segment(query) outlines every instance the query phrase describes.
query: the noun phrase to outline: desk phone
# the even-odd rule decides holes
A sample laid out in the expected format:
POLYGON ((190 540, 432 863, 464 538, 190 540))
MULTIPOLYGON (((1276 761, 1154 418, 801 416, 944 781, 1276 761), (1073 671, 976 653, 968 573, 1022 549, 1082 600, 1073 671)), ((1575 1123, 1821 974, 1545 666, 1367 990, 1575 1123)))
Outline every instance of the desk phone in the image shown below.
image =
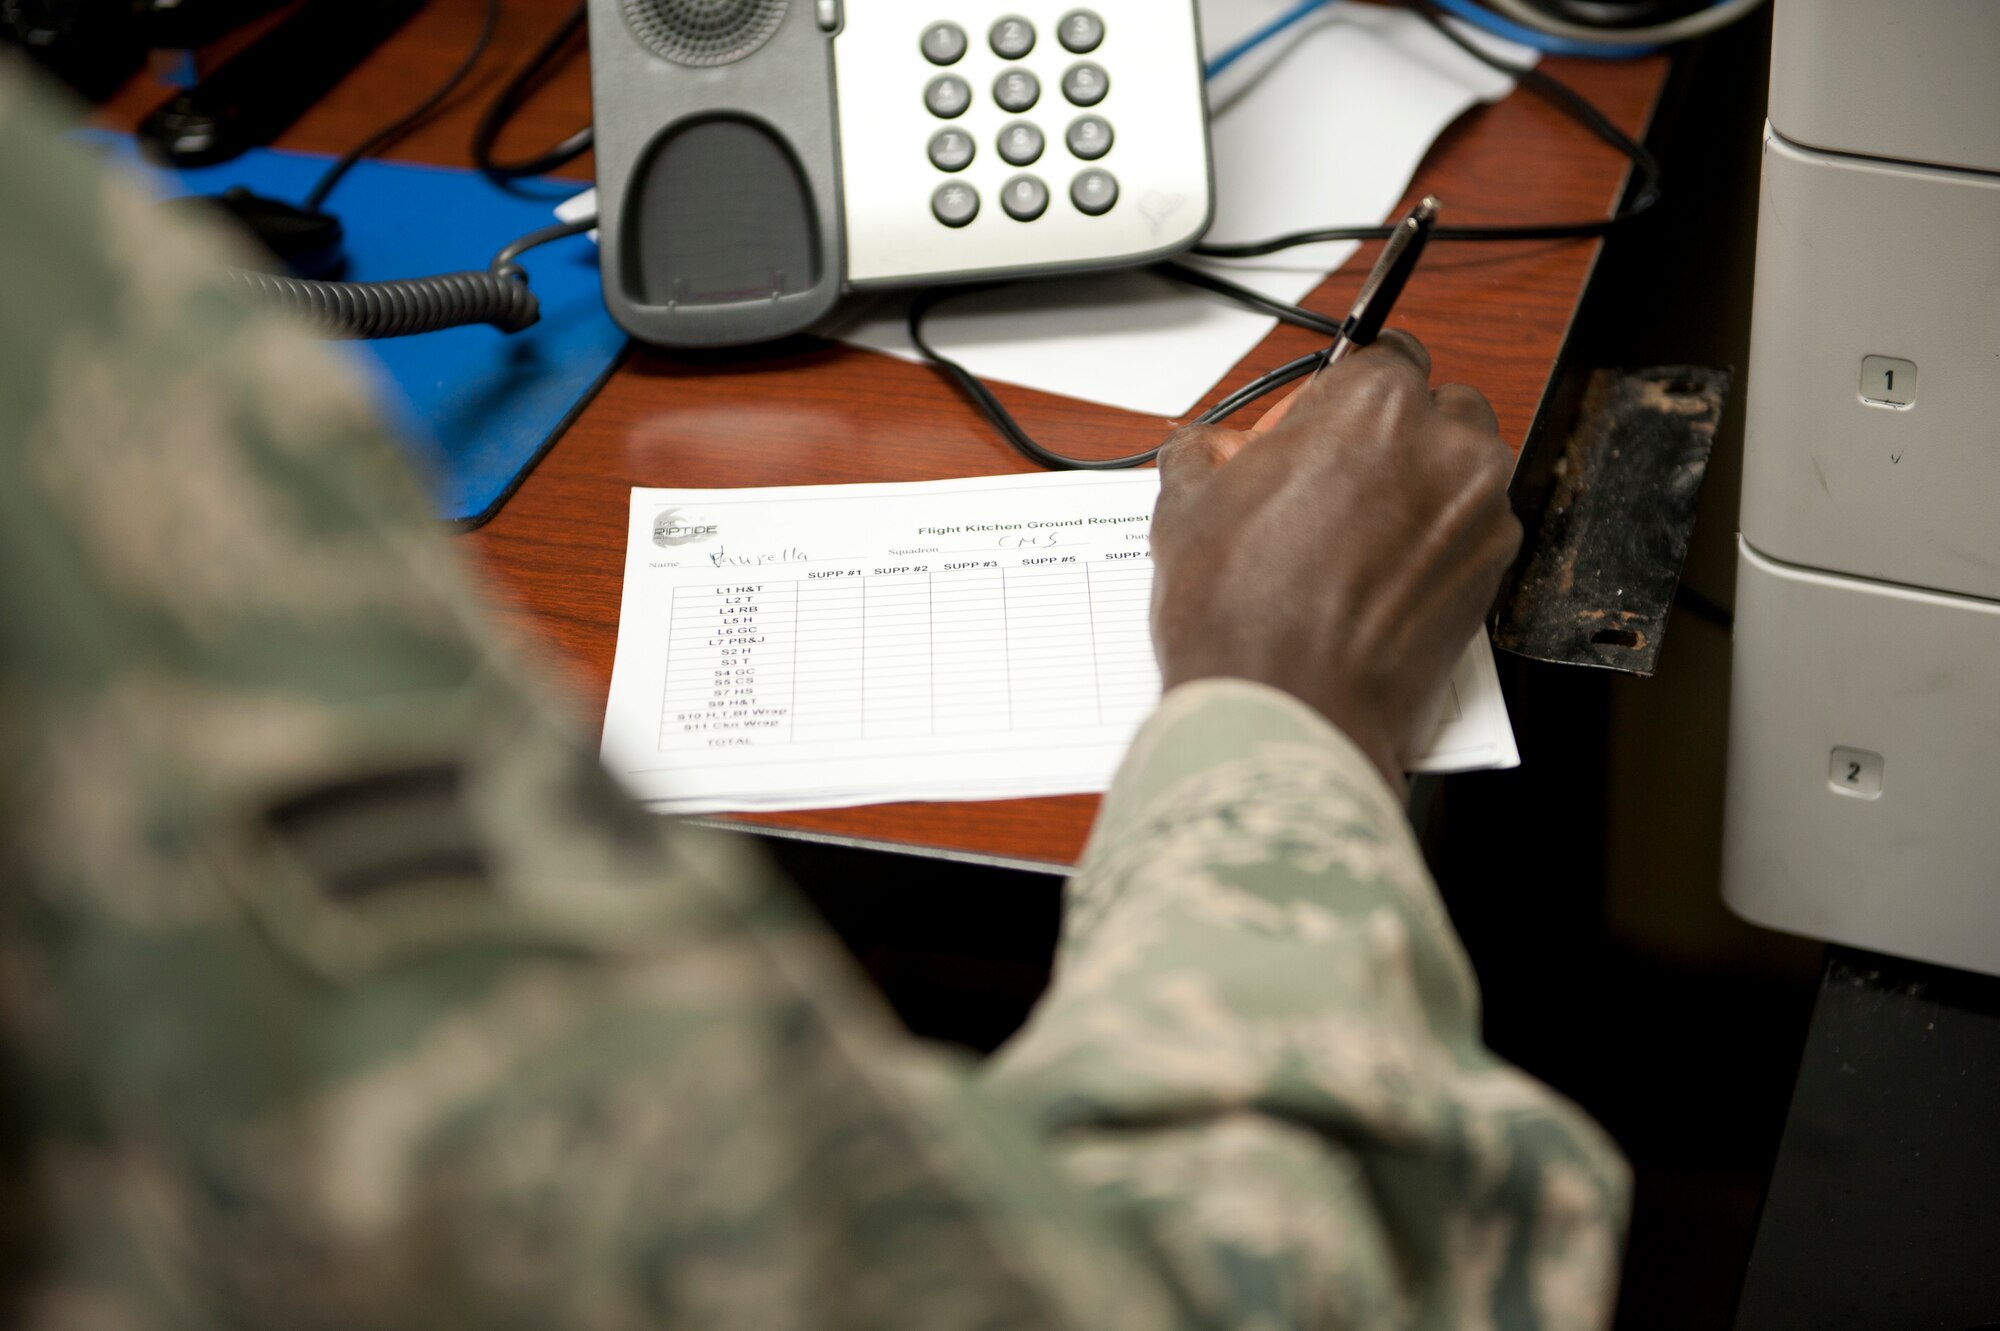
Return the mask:
POLYGON ((1143 264, 1187 248, 1206 230, 1213 208, 1198 18, 1190 0, 669 0, 589 0, 602 276, 606 302, 615 320, 638 339, 679 347, 757 342, 812 328, 850 291, 1071 273, 1143 264))

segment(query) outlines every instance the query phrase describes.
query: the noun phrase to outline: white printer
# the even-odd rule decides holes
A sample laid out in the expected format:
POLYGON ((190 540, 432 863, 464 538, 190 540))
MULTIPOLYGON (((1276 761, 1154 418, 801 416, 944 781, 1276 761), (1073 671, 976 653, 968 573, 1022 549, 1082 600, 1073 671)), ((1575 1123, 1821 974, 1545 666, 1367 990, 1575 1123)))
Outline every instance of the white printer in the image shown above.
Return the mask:
POLYGON ((2000 973, 2000 0, 1777 0, 1758 242, 1741 516, 1723 886, 1728 905, 1750 921, 1801 934, 1973 970, 2000 973))

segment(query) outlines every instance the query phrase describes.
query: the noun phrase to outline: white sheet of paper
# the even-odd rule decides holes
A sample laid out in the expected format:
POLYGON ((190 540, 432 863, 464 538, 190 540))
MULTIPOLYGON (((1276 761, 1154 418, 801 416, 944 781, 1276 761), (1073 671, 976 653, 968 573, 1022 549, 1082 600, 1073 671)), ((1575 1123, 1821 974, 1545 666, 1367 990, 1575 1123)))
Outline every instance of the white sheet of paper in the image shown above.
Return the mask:
MULTIPOLYGON (((1334 4, 1224 72, 1210 87, 1216 214, 1207 239, 1225 244, 1336 224, 1381 221, 1396 204, 1437 135, 1475 102, 1505 96, 1513 82, 1463 53, 1416 16, 1397 7, 1334 4)), ((934 345, 982 377, 1177 419, 1271 330, 1275 320, 1144 272, 1019 285, 962 298, 932 312, 926 327, 934 345)), ((1209 264, 1212 269, 1282 301, 1297 302, 1353 253, 1354 242, 1309 247, 1258 260, 1209 264)), ((1212 0, 1201 7, 1204 44, 1211 55, 1290 7, 1290 0, 1212 0)), ((905 331, 906 300, 893 297, 833 331, 844 340, 903 357, 916 356, 905 331)), ((1534 51, 1467 31, 1467 36, 1508 59, 1532 64, 1534 51)))
MULTIPOLYGON (((954 800, 1102 791, 1160 692, 1147 621, 1153 571, 1147 535, 1159 478, 1152 471, 1001 476, 957 481, 725 490, 633 489, 620 629, 602 743, 604 762, 647 802, 678 812, 824 807, 905 799, 954 800)), ((1519 758, 1484 634, 1471 641, 1455 676, 1446 715, 1419 771, 1515 766, 1519 758)))

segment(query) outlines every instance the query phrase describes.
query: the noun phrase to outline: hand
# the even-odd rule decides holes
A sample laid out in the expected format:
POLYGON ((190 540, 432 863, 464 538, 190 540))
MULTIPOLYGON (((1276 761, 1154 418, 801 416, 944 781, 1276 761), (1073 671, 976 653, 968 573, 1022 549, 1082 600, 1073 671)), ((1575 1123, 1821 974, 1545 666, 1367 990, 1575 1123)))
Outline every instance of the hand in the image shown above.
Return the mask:
POLYGON ((1365 751, 1394 788, 1428 741, 1451 673, 1488 608, 1522 537, 1505 495, 1512 462, 1485 397, 1463 384, 1429 389, 1430 357, 1414 336, 1391 330, 1287 396, 1249 431, 1191 424, 1171 436, 1160 453, 1161 491, 1150 534, 1156 567, 1151 626, 1165 686, 1211 677, 1242 678, 1277 687, 1315 707, 1365 751))

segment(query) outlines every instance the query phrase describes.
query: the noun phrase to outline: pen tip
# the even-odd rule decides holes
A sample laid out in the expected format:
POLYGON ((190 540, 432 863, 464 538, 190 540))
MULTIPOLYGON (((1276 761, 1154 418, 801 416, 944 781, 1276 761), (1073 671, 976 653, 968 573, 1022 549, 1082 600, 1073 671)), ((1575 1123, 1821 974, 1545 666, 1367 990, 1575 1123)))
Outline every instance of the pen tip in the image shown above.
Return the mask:
POLYGON ((1425 196, 1418 204, 1412 215, 1417 219, 1426 223, 1434 221, 1440 208, 1439 200, 1434 196, 1425 196))

